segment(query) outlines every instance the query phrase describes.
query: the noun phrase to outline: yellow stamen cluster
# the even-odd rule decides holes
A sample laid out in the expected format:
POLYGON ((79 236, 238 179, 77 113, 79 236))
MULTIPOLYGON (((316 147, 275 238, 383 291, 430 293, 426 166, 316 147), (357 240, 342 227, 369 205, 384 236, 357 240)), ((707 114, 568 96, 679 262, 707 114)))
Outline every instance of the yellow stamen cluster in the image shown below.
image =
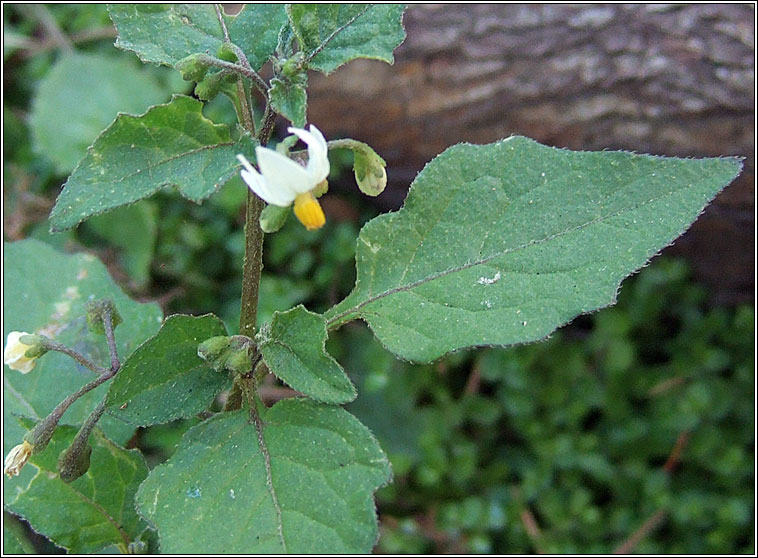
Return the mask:
POLYGON ((307 192, 302 194, 297 195, 294 201, 293 211, 300 222, 305 226, 307 230, 315 230, 321 228, 325 223, 325 215, 320 205, 311 192, 307 192))

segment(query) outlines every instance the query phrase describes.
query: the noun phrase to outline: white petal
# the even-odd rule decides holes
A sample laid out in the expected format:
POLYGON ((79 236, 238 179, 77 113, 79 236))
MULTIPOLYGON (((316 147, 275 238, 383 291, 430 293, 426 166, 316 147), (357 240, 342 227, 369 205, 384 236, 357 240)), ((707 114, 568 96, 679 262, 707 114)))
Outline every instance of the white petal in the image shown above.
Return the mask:
POLYGON ((245 168, 248 172, 256 172, 248 160, 244 155, 240 154, 239 153, 236 157, 245 168))
POLYGON ((259 167, 269 187, 273 190, 280 191, 293 200, 296 194, 305 192, 314 188, 316 184, 305 168, 289 158, 272 150, 258 147, 256 151, 259 167))
POLYGON ((288 131, 296 135, 308 145, 308 152, 309 158, 306 169, 311 176, 316 185, 327 178, 330 169, 328 157, 328 147, 325 138, 315 126, 311 124, 310 131, 297 128, 288 128, 288 131))
POLYGON ((283 192, 269 188, 264 177, 256 171, 249 172, 243 168, 241 175, 243 179, 253 192, 269 204, 285 207, 289 206, 294 199, 294 195, 290 196, 283 192))

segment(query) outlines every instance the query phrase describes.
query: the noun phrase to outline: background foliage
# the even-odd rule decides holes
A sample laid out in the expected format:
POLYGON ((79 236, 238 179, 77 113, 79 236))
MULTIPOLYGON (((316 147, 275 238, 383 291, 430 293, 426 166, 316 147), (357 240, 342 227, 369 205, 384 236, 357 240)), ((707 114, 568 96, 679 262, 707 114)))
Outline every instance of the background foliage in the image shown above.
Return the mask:
MULTIPOLYGON (((623 285, 618 306, 578 319, 545 342, 513 348, 461 351, 423 367, 400 362, 383 349, 363 324, 351 324, 331 335, 326 348, 343 366, 361 395, 346 407, 375 433, 393 465, 395 482, 377 493, 381 532, 379 552, 606 552, 619 546, 649 519, 652 529, 634 548, 645 553, 753 553, 754 309, 709 307, 706 292, 690 280, 685 262, 660 258, 623 285)), ((76 229, 51 236, 47 216, 63 181, 91 142, 118 111, 142 112, 149 104, 167 101, 173 93, 189 93, 176 71, 140 64, 133 54, 113 49, 112 26, 103 5, 54 5, 44 9, 18 5, 5 9, 4 240, 34 237, 65 251, 88 250, 102 259, 115 279, 135 298, 159 302, 165 313, 218 314, 231 334, 238 328, 244 186, 236 177, 200 206, 170 191, 90 220, 76 229), (113 100, 129 90, 116 85, 126 71, 145 97, 113 100), (54 41, 48 16, 75 42, 75 53, 54 41), (79 63, 86 70, 102 66, 108 81, 75 69, 79 63), (89 102, 64 106, 72 96, 89 102)), ((330 195, 326 228, 308 233, 292 217, 281 232, 267 236, 259 322, 300 302, 320 313, 347 295, 355 280, 354 247, 359 227, 378 212, 357 194, 330 195)), ((139 430, 128 446, 142 449, 151 469, 171 456, 182 433, 199 420, 192 418, 139 430)), ((55 546, 32 533, 26 524, 4 513, 5 552, 55 551, 55 546)), ((203 111, 215 123, 231 123, 234 109, 220 96, 203 111)), ((290 394, 287 388, 272 383, 262 392, 271 402, 290 394)), ((334 157, 332 182, 351 179, 349 169, 334 157)))

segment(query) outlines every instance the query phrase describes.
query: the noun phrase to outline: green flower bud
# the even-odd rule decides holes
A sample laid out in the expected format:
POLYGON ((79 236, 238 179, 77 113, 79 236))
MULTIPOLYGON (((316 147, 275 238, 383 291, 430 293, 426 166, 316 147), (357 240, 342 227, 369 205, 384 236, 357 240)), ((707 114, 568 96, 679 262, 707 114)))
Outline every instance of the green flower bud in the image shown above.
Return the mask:
POLYGON ((226 359, 229 346, 231 342, 231 338, 227 336, 218 336, 210 338, 198 345, 197 353, 200 358, 209 363, 214 370, 219 371, 224 369, 226 359))
POLYGON ((252 367, 252 355, 250 350, 246 347, 231 351, 230 355, 225 364, 226 369, 239 375, 249 373, 252 367))
POLYGON ((217 52, 217 58, 225 61, 232 62, 237 62, 238 58, 232 46, 228 43, 222 43, 217 52))
POLYGON ((236 75, 228 71, 220 71, 207 74, 196 86, 194 91, 197 97, 205 101, 209 101, 216 97, 222 90, 225 85, 236 81, 236 75))
POLYGON ((86 319, 88 330, 94 333, 105 335, 105 329, 104 322, 106 314, 110 313, 112 327, 114 328, 123 321, 115 306, 111 300, 107 299, 87 302, 85 306, 86 319))
POLYGON ((285 223, 290 212, 290 207, 282 207, 270 204, 263 209, 259 219, 260 226, 264 233, 274 233, 281 229, 285 223))
POLYGON ((282 74, 290 78, 299 78, 304 72, 303 64, 304 60, 304 54, 301 52, 297 52, 291 57, 282 61, 281 64, 281 70, 282 74))
POLYGON ((366 146, 366 149, 354 150, 354 172, 359 189, 365 194, 371 196, 377 196, 385 189, 387 181, 386 170, 385 171, 386 162, 371 149, 366 146))
POLYGON ((61 479, 66 483, 70 483, 84 475, 89 471, 92 448, 89 444, 86 438, 77 437, 67 449, 61 454, 57 464, 57 468, 61 479))
POLYGON ((185 81, 192 81, 199 82, 204 78, 210 66, 205 55, 196 53, 188 56, 176 63, 175 68, 181 73, 182 77, 185 81))
POLYGON ((52 438, 60 418, 53 413, 41 421, 37 423, 33 429, 29 431, 24 435, 23 440, 31 445, 33 454, 39 453, 45 449, 52 438))
POLYGON ((238 335, 229 337, 220 336, 208 339, 198 346, 198 356, 207 362, 216 371, 228 370, 235 373, 243 374, 249 371, 252 366, 252 356, 255 345, 249 337, 238 335))

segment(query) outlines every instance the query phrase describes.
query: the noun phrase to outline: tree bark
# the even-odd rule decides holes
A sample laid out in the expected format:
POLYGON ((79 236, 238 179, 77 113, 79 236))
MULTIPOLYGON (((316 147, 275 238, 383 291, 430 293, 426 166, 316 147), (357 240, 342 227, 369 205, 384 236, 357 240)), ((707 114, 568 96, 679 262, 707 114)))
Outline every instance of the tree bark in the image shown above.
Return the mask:
POLYGON ((488 143, 513 134, 526 135, 546 144, 574 149, 620 149, 671 156, 745 155, 745 169, 736 182, 720 194, 687 234, 666 251, 687 255, 699 279, 712 287, 714 301, 732 303, 752 300, 754 287, 754 7, 746 4, 630 5, 451 4, 410 6, 404 17, 407 39, 397 50, 394 67, 375 61, 354 61, 329 76, 312 75, 309 96, 309 116, 329 137, 348 136, 371 144, 388 162, 389 190, 377 199, 383 210, 399 207, 410 182, 430 159, 457 142, 488 143))

